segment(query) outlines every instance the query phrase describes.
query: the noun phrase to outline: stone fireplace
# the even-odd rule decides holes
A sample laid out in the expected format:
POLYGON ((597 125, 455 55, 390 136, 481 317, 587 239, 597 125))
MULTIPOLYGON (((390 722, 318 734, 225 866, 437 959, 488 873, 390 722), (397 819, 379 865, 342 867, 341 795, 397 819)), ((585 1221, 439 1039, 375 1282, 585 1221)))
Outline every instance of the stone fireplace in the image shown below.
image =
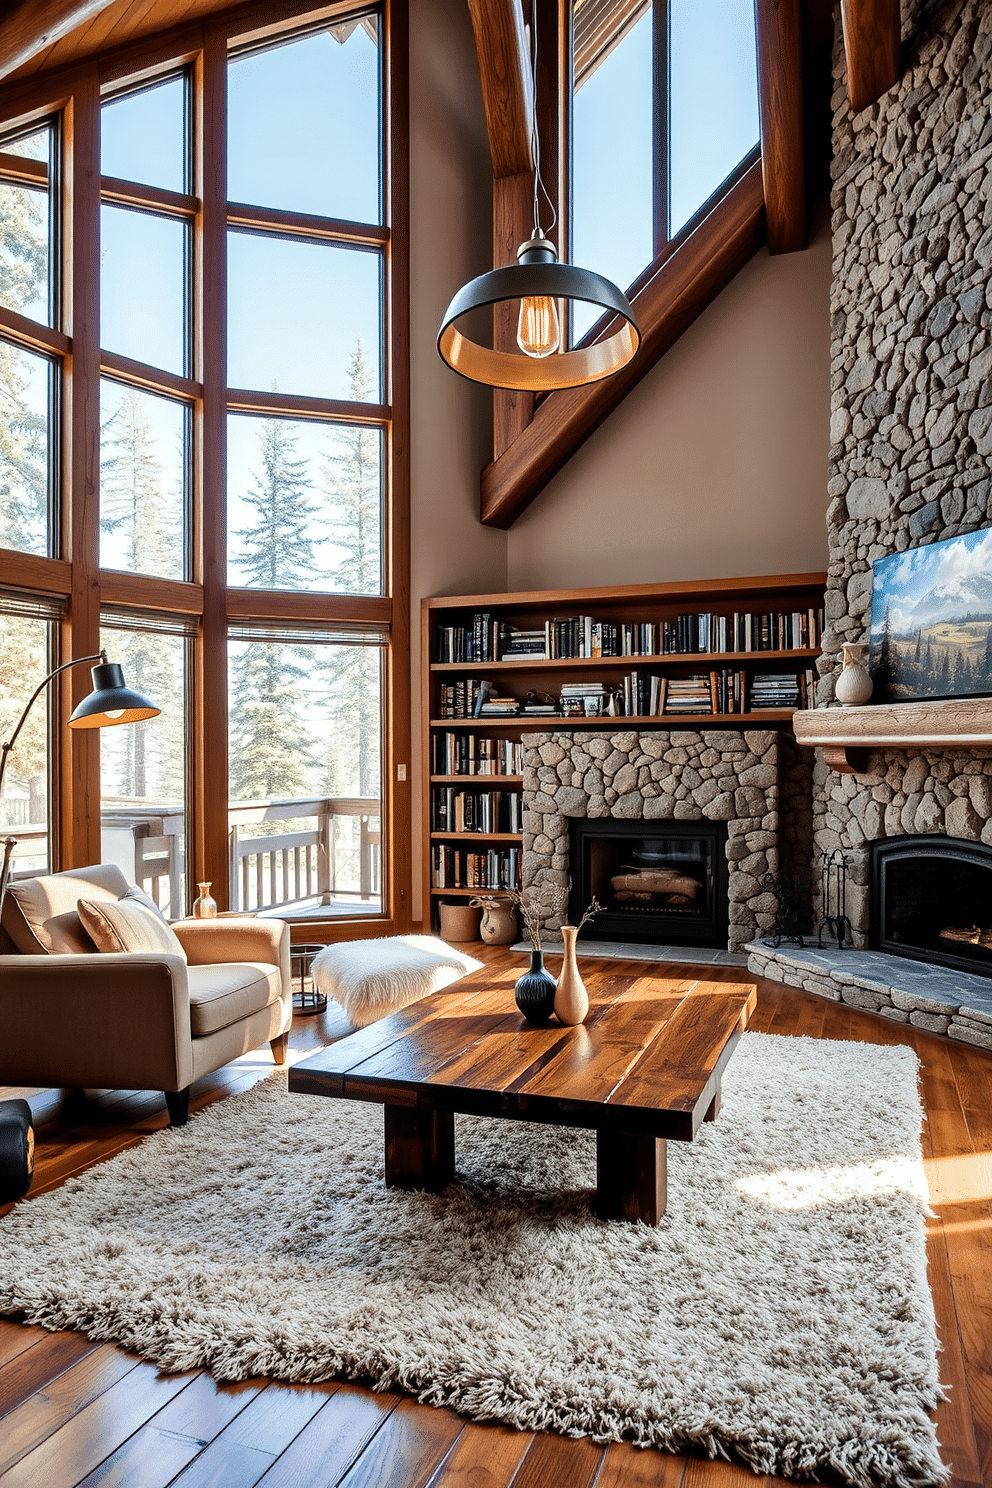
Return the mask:
POLYGON ((871 894, 870 945, 874 949, 938 965, 946 965, 992 977, 992 848, 935 834, 897 836, 876 841, 871 846, 871 894))
MULTIPOLYGON (((867 640, 874 559, 980 528, 992 521, 992 241, 988 189, 992 136, 992 8, 978 0, 916 1, 903 8, 903 76, 877 103, 855 114, 850 107, 843 48, 837 27, 832 153, 831 432, 827 521, 829 558, 818 706, 832 707, 842 644, 867 640)), ((941 930, 963 930, 982 919, 966 884, 964 860, 992 846, 992 757, 946 739, 933 748, 921 741, 907 747, 868 747, 853 773, 838 773, 817 750, 813 790, 814 862, 839 848, 848 863, 848 905, 856 951, 821 956, 800 950, 786 968, 766 946, 754 946, 751 968, 965 1041, 992 1047, 992 986, 958 961, 935 966, 914 961, 910 923, 893 924, 872 883, 900 861, 900 845, 956 840, 959 859, 919 870, 935 916, 917 928, 926 941, 916 952, 940 951, 941 930), (971 908, 946 902, 945 875, 971 908)))
POLYGON ((569 831, 570 923, 578 924, 586 907, 594 898, 602 907, 595 924, 596 939, 727 949, 729 897, 728 893, 727 828, 724 822, 667 820, 662 827, 636 820, 572 818, 569 831))
MULTIPOLYGON (((523 886, 551 885, 562 888, 577 879, 571 859, 570 824, 577 821, 634 824, 634 840, 656 846, 637 849, 613 867, 650 868, 647 858, 677 862, 675 839, 699 840, 709 834, 685 832, 683 824, 717 824, 722 864, 709 885, 700 867, 700 889, 713 905, 719 893, 725 918, 707 915, 708 940, 692 941, 683 929, 684 943, 714 945, 719 934, 726 949, 739 952, 755 935, 767 932, 774 923, 776 899, 761 880, 779 869, 781 739, 774 730, 654 730, 637 732, 619 729, 616 733, 584 731, 539 733, 529 736, 524 758, 523 799, 523 886)), ((661 939, 661 926, 643 936, 632 926, 612 931, 636 940, 661 939)), ((691 918, 668 905, 667 926, 691 918)), ((604 891, 603 867, 598 887, 604 891)))

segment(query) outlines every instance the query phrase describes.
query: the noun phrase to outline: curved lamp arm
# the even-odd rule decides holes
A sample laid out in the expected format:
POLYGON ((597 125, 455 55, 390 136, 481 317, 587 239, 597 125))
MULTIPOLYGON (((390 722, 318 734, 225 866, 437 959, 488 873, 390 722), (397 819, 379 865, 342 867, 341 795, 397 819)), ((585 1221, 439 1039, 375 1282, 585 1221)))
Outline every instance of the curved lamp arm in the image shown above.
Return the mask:
POLYGON ((60 665, 48 673, 32 694, 21 715, 9 741, 0 745, 0 789, 2 789, 3 780, 9 756, 33 706, 50 681, 59 674, 77 665, 95 661, 107 662, 106 650, 80 658, 76 658, 60 665))

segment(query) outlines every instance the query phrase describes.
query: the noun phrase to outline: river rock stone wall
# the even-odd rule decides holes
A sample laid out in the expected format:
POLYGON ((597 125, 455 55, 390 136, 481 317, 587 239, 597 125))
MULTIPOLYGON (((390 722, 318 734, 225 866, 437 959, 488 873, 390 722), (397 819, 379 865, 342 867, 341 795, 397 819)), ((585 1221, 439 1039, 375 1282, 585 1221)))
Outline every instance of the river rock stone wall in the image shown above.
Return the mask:
MULTIPOLYGON (((554 732, 529 735, 524 755, 523 798, 523 886, 567 886, 569 879, 569 818, 613 818, 629 820, 714 820, 728 823, 729 950, 740 950, 756 935, 772 929, 777 901, 760 885, 763 874, 777 873, 780 820, 780 739, 776 731, 712 731, 662 730, 643 732, 619 730, 615 732, 554 732)), ((548 929, 557 930, 559 922, 551 920, 548 929)))
MULTIPOLYGON (((867 640, 873 559, 989 525, 992 464, 992 7, 978 0, 904 6, 904 74, 900 83, 873 106, 852 115, 840 40, 835 55, 833 166, 832 406, 828 517, 829 571, 818 703, 830 706, 843 642, 867 640)), ((840 846, 848 855, 852 880, 848 907, 860 946, 867 932, 867 841, 899 833, 930 832, 990 841, 992 763, 968 754, 873 751, 867 776, 841 776, 817 763, 814 779, 815 856, 840 846)))

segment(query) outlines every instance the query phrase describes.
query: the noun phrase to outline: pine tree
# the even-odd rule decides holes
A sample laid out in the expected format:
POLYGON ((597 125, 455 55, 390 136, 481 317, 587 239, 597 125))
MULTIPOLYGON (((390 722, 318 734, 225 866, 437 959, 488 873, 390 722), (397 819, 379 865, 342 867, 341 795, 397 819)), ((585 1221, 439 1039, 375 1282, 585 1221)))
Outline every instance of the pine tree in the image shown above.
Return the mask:
POLYGON ((881 700, 891 699, 893 695, 894 676, 891 619, 891 602, 887 600, 883 623, 882 634, 877 661, 873 670, 873 680, 877 696, 881 700))
MULTIPOLYGON (((169 528, 176 505, 175 494, 168 491, 142 394, 134 388, 124 389, 116 409, 101 426, 100 525, 105 532, 121 532, 124 540, 123 563, 127 571, 151 572, 168 577, 182 574, 182 547, 169 528)), ((102 776, 106 793, 138 799, 163 798, 182 802, 184 793, 184 717, 181 643, 174 639, 137 631, 114 630, 109 643, 131 686, 162 703, 162 713, 157 719, 109 734, 101 739, 102 776)))
MULTIPOLYGON (((326 521, 331 541, 345 554, 330 576, 334 592, 373 595, 382 591, 381 445, 378 431, 358 427, 336 428, 321 467, 330 513, 326 521)), ((363 646, 338 645, 328 649, 323 668, 327 705, 336 720, 336 747, 328 759, 325 786, 329 793, 355 793, 365 797, 377 797, 380 791, 381 749, 381 670, 378 650, 363 646)), ((349 367, 349 387, 353 401, 368 401, 374 390, 363 344, 359 337, 349 367)))
MULTIPOLYGON (((305 649, 271 642, 248 642, 233 662, 229 728, 230 790, 234 800, 261 800, 307 796, 312 791, 311 774, 316 762, 299 723, 308 671, 294 658, 306 655, 305 649)), ((286 823, 266 823, 266 832, 293 829, 286 823)))
POLYGON ((992 688, 992 623, 988 628, 980 670, 981 680, 985 688, 992 688))
MULTIPOLYGON (((47 622, 0 613, 0 739, 9 739, 36 683, 48 670, 47 622)), ((47 816, 48 726, 45 699, 39 699, 20 734, 4 779, 4 802, 10 803, 28 793, 26 822, 43 823, 47 816)), ((20 816, 20 807, 13 808, 0 801, 0 824, 17 826, 13 816, 20 816)))
MULTIPOLYGON (((41 360, 6 343, 0 343, 0 546, 41 553, 47 552, 48 504, 48 418, 32 382, 31 369, 40 369, 41 360)), ((47 194, 17 187, 0 187, 0 304, 19 312, 48 297, 48 243, 47 194)), ((24 147, 14 144, 3 147, 12 153, 29 153, 24 147)))
MULTIPOLYGON (((232 800, 254 800, 307 795, 313 793, 314 752, 300 728, 310 670, 301 663, 310 657, 309 648, 266 642, 249 642, 232 662, 229 701, 229 779, 232 800)), ((244 554, 235 560, 243 569, 249 586, 298 589, 307 585, 314 566, 312 531, 316 505, 310 498, 306 461, 298 458, 292 426, 280 420, 265 420, 259 438, 259 464, 253 476, 253 489, 242 498, 258 517, 253 525, 238 534, 244 541, 244 554)), ((275 822, 265 830, 277 830, 275 822)))
POLYGON ((241 497, 257 516, 254 524, 235 533, 243 542, 243 551, 232 557, 232 564, 244 570, 244 581, 248 586, 269 589, 296 589, 309 587, 314 564, 313 535, 317 505, 310 497, 311 483, 306 473, 307 461, 296 457, 297 442, 290 423, 268 418, 263 423, 259 438, 259 466, 253 476, 253 489, 241 497))

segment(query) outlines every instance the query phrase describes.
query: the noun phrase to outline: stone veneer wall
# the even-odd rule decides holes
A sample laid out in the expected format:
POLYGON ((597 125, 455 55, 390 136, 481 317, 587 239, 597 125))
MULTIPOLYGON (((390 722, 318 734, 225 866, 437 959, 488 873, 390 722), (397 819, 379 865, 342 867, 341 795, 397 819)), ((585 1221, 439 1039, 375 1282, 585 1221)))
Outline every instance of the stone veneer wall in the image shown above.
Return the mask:
POLYGON ((728 823, 729 949, 735 952, 774 925, 775 898, 760 887, 762 874, 778 871, 778 838, 780 825, 779 734, 774 731, 619 730, 614 734, 586 731, 531 734, 524 755, 523 798, 523 886, 568 885, 569 818, 612 818, 649 821, 706 819, 728 823))
MULTIPOLYGON (((877 557, 989 525, 992 443, 992 7, 979 0, 914 5, 904 25, 905 76, 878 104, 852 116, 839 37, 835 65, 833 176, 832 407, 828 526, 830 555, 819 701, 830 704, 842 642, 866 640, 871 598, 871 563, 877 557)), ((867 842, 881 836, 922 831, 992 841, 992 762, 968 753, 872 751, 868 776, 841 776, 816 763, 814 818, 816 851, 844 848, 851 865, 850 909, 860 945, 867 929, 867 842)))

